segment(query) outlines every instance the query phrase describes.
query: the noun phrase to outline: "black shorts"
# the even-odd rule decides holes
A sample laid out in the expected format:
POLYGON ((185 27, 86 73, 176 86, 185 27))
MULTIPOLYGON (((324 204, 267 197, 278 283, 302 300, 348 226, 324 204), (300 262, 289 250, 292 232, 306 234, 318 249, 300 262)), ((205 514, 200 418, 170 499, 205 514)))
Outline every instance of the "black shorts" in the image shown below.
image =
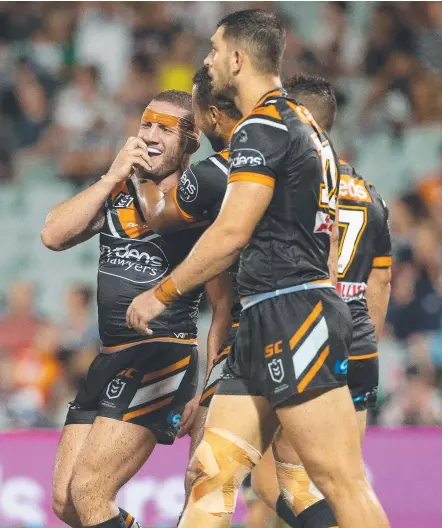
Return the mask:
POLYGON ((197 348, 193 345, 170 342, 145 342, 115 353, 102 353, 97 356, 90 366, 86 379, 80 388, 74 401, 70 405, 65 424, 92 424, 97 416, 101 416, 136 424, 147 428, 155 434, 159 444, 172 444, 175 439, 182 412, 186 403, 195 396, 198 371, 198 359, 197 348))
POLYGON ((376 407, 376 403, 379 380, 379 370, 378 351, 374 326, 366 310, 362 311, 357 311, 351 310, 353 325, 353 336, 349 354, 348 371, 347 377, 348 384, 355 407, 357 411, 362 411, 367 409, 376 407))
POLYGON ((293 404, 295 396, 312 389, 337 387, 346 385, 346 372, 334 367, 347 361, 352 334, 351 318, 349 309, 333 288, 321 288, 291 293, 268 299, 250 307, 242 312, 237 337, 228 356, 216 393, 228 395, 260 395, 266 397, 273 407, 293 404))
POLYGON ((238 331, 239 325, 238 323, 234 323, 231 328, 227 339, 220 349, 215 359, 204 387, 200 402, 200 406, 209 407, 211 401, 215 392, 223 370, 224 365, 227 361, 227 357, 236 338, 238 331))

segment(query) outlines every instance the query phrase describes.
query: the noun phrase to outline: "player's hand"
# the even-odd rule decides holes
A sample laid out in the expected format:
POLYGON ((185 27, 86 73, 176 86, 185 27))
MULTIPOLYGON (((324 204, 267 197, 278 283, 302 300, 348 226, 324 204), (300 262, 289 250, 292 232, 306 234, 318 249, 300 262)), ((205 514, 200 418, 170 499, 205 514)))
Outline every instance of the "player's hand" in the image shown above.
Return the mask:
POLYGON ((191 400, 187 403, 182 414, 181 419, 179 423, 179 429, 177 435, 179 439, 190 433, 195 419, 201 397, 201 395, 197 395, 191 400))
POLYGON ((134 329, 141 334, 153 335, 153 331, 148 327, 148 323, 154 319, 166 309, 166 306, 157 299, 152 290, 149 290, 135 297, 128 309, 126 315, 127 326, 134 329))
POLYGON ((128 179, 134 170, 139 167, 147 171, 151 171, 151 162, 147 150, 147 146, 140 138, 134 137, 129 137, 123 148, 121 149, 104 178, 110 180, 116 184, 128 179))

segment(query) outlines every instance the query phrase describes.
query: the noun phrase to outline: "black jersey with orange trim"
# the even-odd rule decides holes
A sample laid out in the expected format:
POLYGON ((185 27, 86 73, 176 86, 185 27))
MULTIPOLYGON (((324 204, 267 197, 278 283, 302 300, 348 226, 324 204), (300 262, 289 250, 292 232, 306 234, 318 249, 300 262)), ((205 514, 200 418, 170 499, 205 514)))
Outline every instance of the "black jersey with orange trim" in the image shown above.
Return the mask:
MULTIPOLYGON (((185 258, 205 228, 197 224, 179 232, 162 235, 154 233, 145 222, 139 206, 135 189, 131 181, 120 183, 105 204, 105 222, 100 235, 100 254, 98 276, 98 307, 100 335, 104 350, 113 350, 130 343, 146 340, 146 337, 127 327, 126 320, 126 312, 133 299, 139 294, 153 287, 185 258)), ((203 289, 199 288, 175 301, 165 312, 150 324, 153 331, 152 339, 169 338, 185 342, 196 338, 197 330, 198 306, 203 289)))
POLYGON ((385 203, 379 195, 373 185, 367 182, 345 161, 339 160, 340 178, 339 201, 339 248, 338 271, 338 290, 344 300, 349 301, 363 298, 369 276, 372 268, 387 268, 391 266, 392 262, 391 242, 388 221, 388 210, 385 203))
POLYGON ((329 274, 327 264, 330 246, 330 234, 334 218, 339 177, 337 169, 337 160, 328 138, 307 110, 290 99, 279 89, 265 95, 250 114, 241 120, 235 128, 231 139, 229 163, 230 167, 229 184, 239 181, 256 182, 273 188, 273 194, 269 207, 256 227, 248 244, 242 251, 238 276, 240 294, 246 296, 328 278, 329 274))
MULTIPOLYGON (((189 222, 194 222, 207 219, 213 222, 219 214, 227 187, 229 150, 225 149, 201 161, 191 165, 183 174, 174 191, 174 199, 178 210, 185 220, 189 222)), ((241 307, 236 278, 239 265, 235 264, 230 271, 233 293, 232 318, 234 323, 239 321, 241 307)))

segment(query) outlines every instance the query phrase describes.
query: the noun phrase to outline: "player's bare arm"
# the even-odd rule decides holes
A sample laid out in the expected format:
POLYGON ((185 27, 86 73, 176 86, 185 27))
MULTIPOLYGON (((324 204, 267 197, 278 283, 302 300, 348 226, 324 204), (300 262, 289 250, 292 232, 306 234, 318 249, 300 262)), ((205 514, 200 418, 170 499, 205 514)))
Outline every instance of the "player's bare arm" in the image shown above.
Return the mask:
MULTIPOLYGON (((206 381, 217 353, 228 336, 232 319, 231 315, 232 299, 232 280, 228 271, 222 273, 210 281, 205 286, 206 294, 212 309, 212 320, 207 339, 207 366, 205 379, 206 381)), ((180 438, 189 433, 192 428, 201 397, 201 394, 197 394, 186 406, 181 419, 178 437, 180 438)))
POLYGON ((336 213, 335 220, 332 227, 332 231, 330 237, 330 249, 328 261, 328 265, 330 277, 333 285, 336 286, 337 282, 338 267, 339 243, 339 231, 338 218, 339 214, 338 209, 338 199, 336 205, 336 213))
MULTIPOLYGON (((273 188, 259 183, 244 181, 236 181, 229 185, 220 213, 216 220, 201 237, 189 255, 162 284, 168 285, 173 284, 175 289, 174 294, 184 294, 207 282, 232 265, 238 259, 241 249, 246 245, 259 221, 265 213, 273 195, 273 188)), ((163 304, 156 296, 159 290, 155 289, 144 293, 135 298, 127 312, 127 322, 129 326, 136 329, 141 333, 151 333, 146 324, 165 310, 167 302, 163 304)))
POLYGON ((163 233, 187 227, 188 223, 178 209, 174 197, 176 186, 164 194, 156 183, 150 180, 139 182, 134 178, 141 209, 145 219, 151 229, 159 233, 163 233))
POLYGON ((206 293, 212 309, 212 320, 207 339, 207 367, 206 378, 211 368, 216 355, 227 338, 232 322, 231 310, 232 306, 232 280, 229 273, 225 271, 207 283, 205 287, 206 293))
POLYGON ((391 268, 373 268, 371 272, 368 280, 366 296, 369 314, 375 328, 376 338, 377 342, 379 343, 383 330, 390 296, 391 268))
POLYGON ((104 216, 104 204, 117 184, 129 178, 134 167, 143 167, 146 171, 151 167, 146 146, 143 141, 135 137, 130 137, 116 158, 108 172, 101 180, 72 198, 63 202, 52 209, 46 219, 45 225, 41 233, 41 238, 46 247, 55 251, 61 251, 67 249, 87 240, 99 232, 103 226, 104 216))

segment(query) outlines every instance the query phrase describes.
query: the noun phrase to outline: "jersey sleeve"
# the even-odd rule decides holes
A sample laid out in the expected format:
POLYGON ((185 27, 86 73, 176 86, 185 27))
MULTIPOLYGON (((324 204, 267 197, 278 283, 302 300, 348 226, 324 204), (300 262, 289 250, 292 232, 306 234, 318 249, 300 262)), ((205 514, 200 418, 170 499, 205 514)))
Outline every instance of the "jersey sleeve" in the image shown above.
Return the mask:
POLYGON ((174 201, 177 209, 186 221, 191 222, 198 221, 213 209, 217 203, 222 202, 226 190, 227 182, 227 174, 217 167, 210 159, 191 165, 182 175, 177 185, 173 191, 174 201))
POLYGON ((392 264, 392 254, 391 239, 389 225, 388 214, 389 216, 388 210, 384 202, 382 201, 385 217, 377 248, 376 255, 372 263, 372 268, 389 268, 392 264))
POLYGON ((229 183, 240 181, 247 181, 259 183, 274 188, 277 176, 281 171, 288 148, 289 139, 288 130, 274 107, 265 107, 249 116, 236 127, 231 141, 229 163, 230 170, 229 177, 229 183))

